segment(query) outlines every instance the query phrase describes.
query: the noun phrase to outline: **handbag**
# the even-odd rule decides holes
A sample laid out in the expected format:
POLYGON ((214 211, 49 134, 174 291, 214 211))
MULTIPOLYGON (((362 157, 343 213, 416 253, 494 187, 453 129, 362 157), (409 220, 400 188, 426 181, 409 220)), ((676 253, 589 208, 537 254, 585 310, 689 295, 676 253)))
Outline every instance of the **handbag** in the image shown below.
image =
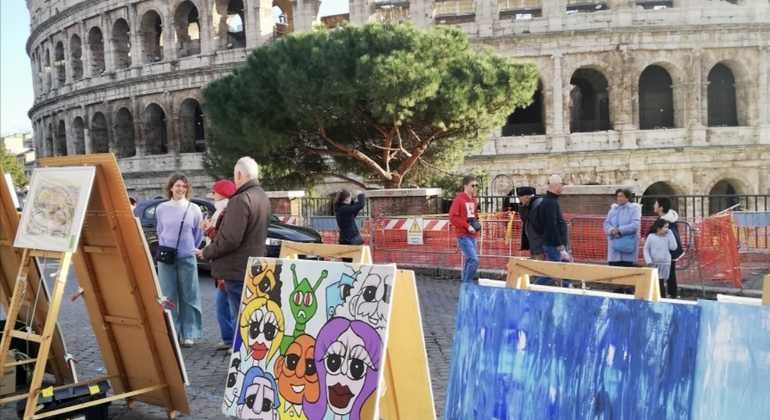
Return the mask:
MULTIPOLYGON (((177 248, 160 245, 158 245, 156 251, 155 258, 157 262, 162 262, 166 264, 175 264, 176 257, 177 253, 177 248)), ((185 211, 184 215, 180 224, 177 240, 177 244, 178 244, 186 215, 189 209, 190 203, 188 203, 188 206, 185 211)))
POLYGON ((477 232, 481 231, 482 228, 478 219, 479 218, 469 218, 468 221, 469 225, 477 232))
MULTIPOLYGON (((632 253, 636 245, 636 235, 622 235, 619 237, 612 237, 610 242, 612 249, 618 252, 623 253, 632 253)), ((616 213, 616 224, 619 228, 619 213, 616 213)))

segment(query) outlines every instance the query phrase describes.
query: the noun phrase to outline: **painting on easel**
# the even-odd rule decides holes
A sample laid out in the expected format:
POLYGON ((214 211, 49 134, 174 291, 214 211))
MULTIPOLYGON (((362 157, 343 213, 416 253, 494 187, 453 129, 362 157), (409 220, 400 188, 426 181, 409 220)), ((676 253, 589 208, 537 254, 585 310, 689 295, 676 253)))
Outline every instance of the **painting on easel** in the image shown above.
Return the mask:
POLYGON ((362 408, 372 406, 376 415, 380 382, 384 364, 392 295, 396 266, 286 259, 251 258, 245 280, 240 313, 237 319, 236 334, 222 409, 225 414, 244 419, 342 419, 357 420, 362 418, 362 408))
POLYGON ((95 170, 94 166, 84 166, 80 167, 36 168, 33 173, 27 200, 25 204, 14 244, 15 248, 25 248, 63 252, 75 252, 80 234, 94 178, 95 170))

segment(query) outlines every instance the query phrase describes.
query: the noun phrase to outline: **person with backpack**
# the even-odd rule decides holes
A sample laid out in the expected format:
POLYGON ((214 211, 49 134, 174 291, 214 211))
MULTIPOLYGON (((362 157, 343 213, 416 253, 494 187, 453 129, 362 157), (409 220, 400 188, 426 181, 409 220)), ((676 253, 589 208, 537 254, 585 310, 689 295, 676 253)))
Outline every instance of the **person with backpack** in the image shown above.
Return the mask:
POLYGON ((671 208, 671 200, 666 197, 659 197, 654 204, 653 211, 661 218, 668 222, 669 228, 675 239, 676 243, 676 248, 670 251, 671 257, 671 264, 669 276, 667 280, 667 290, 661 289, 661 296, 664 297, 668 296, 672 298, 679 298, 676 274, 676 262, 684 253, 678 227, 678 213, 671 208))
POLYGON ((539 219, 539 207, 542 201, 542 197, 536 196, 536 190, 531 187, 522 187, 517 190, 516 194, 519 199, 519 214, 522 222, 521 245, 521 250, 530 250, 530 259, 539 260, 545 260, 545 255, 543 249, 543 229, 542 224, 539 219))

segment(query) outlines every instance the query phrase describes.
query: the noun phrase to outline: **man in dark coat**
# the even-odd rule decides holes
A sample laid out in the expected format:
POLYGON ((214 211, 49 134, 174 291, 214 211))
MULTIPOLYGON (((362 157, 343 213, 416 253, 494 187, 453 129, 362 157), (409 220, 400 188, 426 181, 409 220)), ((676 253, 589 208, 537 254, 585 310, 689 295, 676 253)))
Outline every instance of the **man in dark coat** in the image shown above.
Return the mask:
POLYGON ((520 202, 519 209, 519 213, 522 223, 521 246, 521 250, 530 250, 530 259, 541 260, 545 260, 545 255, 543 249, 543 230, 539 218, 539 207, 542 201, 542 197, 535 196, 536 190, 531 187, 522 187, 517 189, 517 195, 520 202))

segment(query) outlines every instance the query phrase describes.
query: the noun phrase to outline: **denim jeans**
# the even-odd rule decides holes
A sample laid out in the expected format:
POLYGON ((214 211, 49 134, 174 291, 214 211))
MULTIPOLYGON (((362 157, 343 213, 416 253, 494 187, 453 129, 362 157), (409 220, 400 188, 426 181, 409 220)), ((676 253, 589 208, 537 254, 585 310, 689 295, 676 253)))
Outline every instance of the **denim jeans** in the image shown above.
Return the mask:
POLYGON ((225 279, 225 288, 235 328, 237 328, 239 322, 238 320, 241 304, 242 295, 244 284, 243 280, 235 280, 225 279))
POLYGON ((457 238, 458 246, 464 257, 464 261, 462 275, 462 283, 472 283, 476 273, 479 264, 479 260, 476 251, 477 238, 469 236, 461 236, 457 238))
MULTIPOLYGON (((556 262, 563 262, 568 263, 572 261, 570 260, 563 261, 561 253, 556 247, 543 245, 543 248, 547 261, 556 262)), ((549 277, 539 277, 532 283, 539 285, 550 285, 555 281, 549 277)), ((562 285, 564 287, 569 287, 571 281, 563 278, 562 285)), ((568 247, 565 247, 566 252, 569 253, 570 251, 568 247)))
POLYGON ((166 299, 176 306, 170 310, 178 336, 182 339, 199 339, 202 335, 202 313, 196 256, 176 258, 174 265, 158 262, 158 276, 162 292, 166 299))
POLYGON ((230 306, 227 292, 217 288, 216 293, 216 299, 215 301, 217 318, 220 330, 222 342, 231 346, 232 344, 235 331, 234 328, 235 325, 230 306))

